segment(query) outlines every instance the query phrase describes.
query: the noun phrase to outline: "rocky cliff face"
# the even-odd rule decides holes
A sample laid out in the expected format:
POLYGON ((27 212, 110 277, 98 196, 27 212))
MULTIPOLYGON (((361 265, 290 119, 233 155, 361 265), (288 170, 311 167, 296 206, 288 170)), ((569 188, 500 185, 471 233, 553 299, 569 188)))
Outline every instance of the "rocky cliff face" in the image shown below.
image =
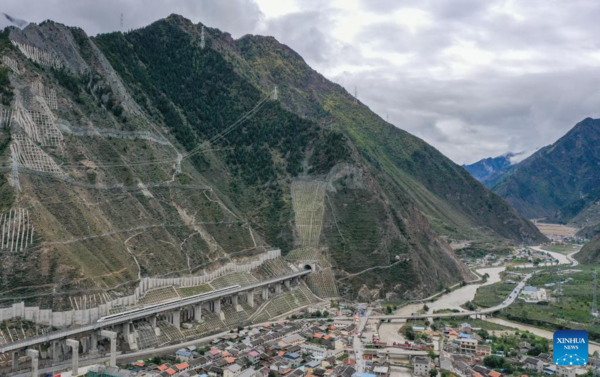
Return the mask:
POLYGON ((15 63, 14 71, 6 61, 4 75, 10 78, 3 100, 1 154, 5 169, 0 188, 0 208, 3 224, 12 228, 20 247, 3 241, 4 258, 0 283, 6 299, 22 298, 56 308, 68 308, 72 297, 85 294, 101 301, 104 295, 121 295, 144 276, 185 276, 232 261, 242 261, 271 247, 280 247, 291 261, 318 261, 319 271, 310 283, 313 290, 323 296, 341 293, 355 297, 362 291, 377 296, 419 296, 470 277, 466 268, 456 259, 444 238, 482 237, 514 242, 535 242, 542 238, 535 228, 496 196, 426 143, 388 124, 353 99, 342 89, 311 70, 296 53, 271 38, 246 37, 236 41, 217 30, 197 26, 176 15, 139 30, 88 38, 82 30, 50 22, 10 31, 11 45, 4 34, 1 54, 15 63), (273 99, 273 86, 278 85, 278 100, 273 99))

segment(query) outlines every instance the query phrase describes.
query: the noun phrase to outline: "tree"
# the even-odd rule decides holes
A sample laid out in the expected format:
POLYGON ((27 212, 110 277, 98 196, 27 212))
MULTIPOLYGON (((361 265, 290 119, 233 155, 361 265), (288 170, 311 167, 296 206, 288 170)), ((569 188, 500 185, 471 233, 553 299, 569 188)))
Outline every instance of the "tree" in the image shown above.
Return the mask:
POLYGON ((429 371, 429 376, 432 377, 436 377, 438 374, 438 370, 435 368, 434 368, 429 371))
POLYGON ((387 306, 386 309, 387 314, 392 314, 392 308, 389 306, 387 306))
POLYGON ((429 311, 429 307, 425 304, 424 304, 423 309, 426 313, 427 312, 429 311))
POLYGON ((496 368, 500 368, 504 365, 505 361, 505 359, 504 358, 499 356, 492 355, 490 356, 486 356, 483 361, 484 365, 489 368, 492 369, 496 368))
POLYGON ((481 338, 486 339, 489 337, 489 334, 487 330, 485 329, 480 329, 477 334, 481 337, 481 338))
POLYGON ((415 334, 413 330, 410 327, 406 329, 405 334, 407 338, 407 339, 411 340, 415 340, 415 334))
POLYGON ((436 357, 436 355, 434 351, 433 350, 429 350, 428 353, 428 355, 433 361, 436 357))
POLYGON ((323 313, 323 317, 329 317, 330 314, 326 309, 323 313))
POLYGON ((514 366, 510 363, 507 361, 505 361, 502 365, 502 369, 504 369, 504 373, 505 375, 509 375, 513 373, 515 370, 514 366))

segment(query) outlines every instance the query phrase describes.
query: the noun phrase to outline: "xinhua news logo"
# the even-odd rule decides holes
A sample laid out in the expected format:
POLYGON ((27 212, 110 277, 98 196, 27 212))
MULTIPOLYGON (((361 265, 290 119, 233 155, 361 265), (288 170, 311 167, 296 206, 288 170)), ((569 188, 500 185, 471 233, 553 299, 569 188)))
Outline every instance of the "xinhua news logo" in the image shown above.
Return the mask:
POLYGON ((556 365, 571 366, 585 366, 588 362, 588 335, 586 331, 580 330, 559 330, 554 333, 553 340, 553 360, 556 365))

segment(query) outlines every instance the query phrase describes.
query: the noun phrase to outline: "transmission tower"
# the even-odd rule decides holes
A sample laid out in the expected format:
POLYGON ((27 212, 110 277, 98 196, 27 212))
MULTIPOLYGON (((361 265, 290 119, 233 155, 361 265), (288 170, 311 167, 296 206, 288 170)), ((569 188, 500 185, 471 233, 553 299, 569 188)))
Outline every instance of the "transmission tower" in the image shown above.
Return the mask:
POLYGON ((278 99, 278 90, 277 86, 274 87, 273 96, 273 100, 277 101, 278 99))
POLYGON ((562 294, 562 271, 559 269, 557 273, 558 282, 556 283, 558 284, 557 291, 557 296, 561 296, 562 294))
POLYGON ((201 29, 201 38, 200 45, 201 49, 204 49, 205 47, 205 39, 204 26, 202 26, 201 29))
POLYGON ((595 269, 593 273, 594 285, 594 291, 592 308, 591 310, 591 314, 596 317, 598 316, 597 301, 597 279, 598 275, 596 270, 595 269))
POLYGON ((354 101, 355 105, 357 102, 357 87, 355 86, 354 101))
POLYGON ((122 32, 123 30, 123 24, 124 26, 123 19, 123 13, 121 13, 120 18, 120 28, 122 32))

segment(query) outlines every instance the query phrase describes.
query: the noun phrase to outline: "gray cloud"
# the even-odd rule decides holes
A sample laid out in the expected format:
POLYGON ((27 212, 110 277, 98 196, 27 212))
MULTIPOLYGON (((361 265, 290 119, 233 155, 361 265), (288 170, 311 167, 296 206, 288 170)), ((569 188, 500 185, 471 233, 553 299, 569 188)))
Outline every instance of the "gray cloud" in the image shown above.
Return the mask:
POLYGON ((384 118, 389 115, 390 122, 424 139, 458 163, 465 163, 511 151, 532 151, 557 139, 584 117, 600 117, 600 43, 597 37, 600 33, 600 2, 592 0, 571 0, 566 7, 564 1, 546 0, 513 1, 509 0, 405 0, 401 2, 378 0, 360 0, 357 5, 337 1, 299 0, 288 11, 269 13, 280 4, 277 0, 270 4, 262 0, 131 0, 79 1, 57 0, 4 0, 0 10, 14 17, 36 22, 49 19, 81 27, 91 35, 120 29, 120 13, 124 14, 125 29, 139 28, 172 13, 230 32, 235 38, 247 33, 272 35, 301 54, 311 66, 352 91, 358 85, 360 99, 384 118))
MULTIPOLYGON (((83 28, 90 35, 120 30, 120 17, 123 12, 125 30, 140 28, 168 15, 174 13, 180 14, 190 19, 194 22, 202 22, 206 24, 229 32, 236 37, 254 31, 263 16, 257 4, 252 1, 240 0, 215 1, 207 0, 93 0, 3 0, 0 6, 0 10, 15 17, 23 18, 31 22, 39 22, 49 19, 66 24, 83 28)), ((0 27, 6 27, 7 23, 0 23, 0 27)))

